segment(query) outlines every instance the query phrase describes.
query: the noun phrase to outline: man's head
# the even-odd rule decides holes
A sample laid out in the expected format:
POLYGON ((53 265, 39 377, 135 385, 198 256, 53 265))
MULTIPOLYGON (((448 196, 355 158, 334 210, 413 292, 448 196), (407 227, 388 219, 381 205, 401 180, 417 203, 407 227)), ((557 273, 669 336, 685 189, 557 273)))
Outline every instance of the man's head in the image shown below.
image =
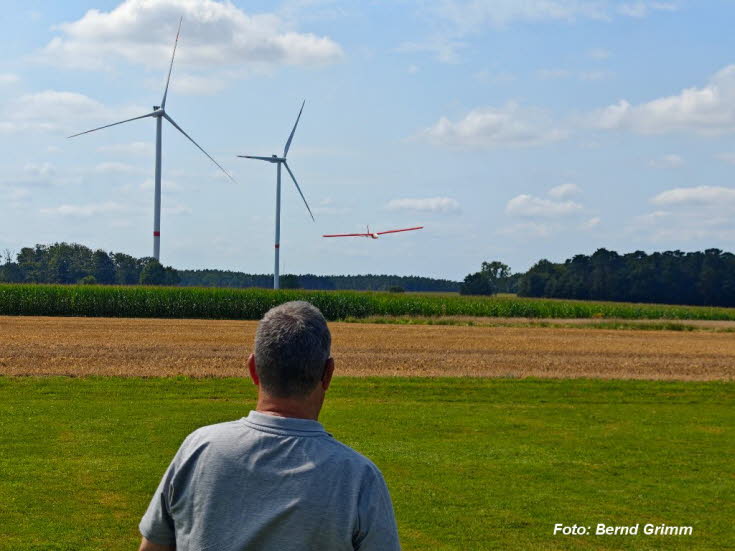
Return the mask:
POLYGON ((275 399, 303 400, 313 395, 318 388, 325 392, 329 384, 333 368, 333 363, 330 357, 331 335, 325 319, 317 308, 305 301, 295 301, 283 304, 268 311, 260 322, 256 333, 254 354, 249 359, 251 375, 262 392, 275 399))

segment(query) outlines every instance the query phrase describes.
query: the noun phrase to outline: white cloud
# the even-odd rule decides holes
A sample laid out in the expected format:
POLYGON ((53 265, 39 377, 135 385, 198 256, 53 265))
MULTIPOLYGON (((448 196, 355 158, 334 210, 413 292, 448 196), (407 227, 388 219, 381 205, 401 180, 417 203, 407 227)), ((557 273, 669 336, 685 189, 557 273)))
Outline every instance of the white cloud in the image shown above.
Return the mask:
POLYGON ((622 129, 644 134, 653 134, 677 131, 693 131, 705 134, 715 134, 735 131, 735 65, 730 65, 717 72, 705 87, 684 89, 680 94, 657 99, 635 106, 624 100, 596 112, 591 117, 592 124, 602 129, 622 129))
POLYGON ((506 206, 506 212, 511 215, 525 217, 533 217, 550 218, 561 217, 577 213, 583 209, 581 204, 571 201, 555 201, 538 197, 527 194, 521 194, 511 199, 506 206))
POLYGON ((590 230, 596 228, 601 222, 601 218, 599 217, 594 217, 585 221, 581 224, 580 228, 584 230, 590 230))
MULTIPOLYGON (((189 73, 178 73, 175 77, 175 84, 171 84, 175 87, 176 94, 191 95, 201 95, 206 96, 216 94, 225 89, 228 83, 225 78, 212 75, 205 76, 189 73)), ((147 83, 147 87, 154 91, 160 91, 164 84, 157 79, 150 79, 147 83)))
POLYGON ((548 191, 548 195, 555 199, 562 199, 578 194, 582 191, 580 187, 575 184, 571 183, 566 183, 552 188, 548 191))
POLYGON ((614 75, 613 71, 605 70, 600 70, 596 71, 592 71, 580 73, 579 78, 584 81, 598 81, 611 79, 614 75))
POLYGON ((11 133, 34 131, 85 131, 90 124, 104 121, 109 123, 147 113, 150 108, 138 107, 109 108, 99 102, 79 93, 65 91, 47 90, 40 92, 23 95, 9 103, 4 110, 4 121, 0 121, 0 131, 11 133))
POLYGON ((444 197, 434 197, 432 198, 414 198, 394 199, 390 200, 386 206, 387 210, 407 210, 424 212, 447 213, 455 213, 460 211, 460 206, 459 202, 452 198, 444 197))
POLYGON ((570 0, 446 0, 437 4, 432 10, 443 19, 453 23, 459 31, 464 32, 474 31, 484 26, 503 27, 515 21, 526 22, 561 21, 571 22, 577 19, 590 19, 603 20, 609 17, 608 9, 600 1, 570 0))
POLYGON ((164 68, 170 61, 172 44, 179 18, 183 16, 182 33, 176 60, 184 66, 205 68, 251 64, 270 66, 277 65, 310 65, 334 62, 342 57, 341 47, 329 37, 297 32, 289 23, 273 13, 249 15, 232 3, 206 0, 126 0, 108 12, 92 9, 77 21, 60 24, 55 28, 62 34, 51 40, 39 54, 41 58, 55 65, 86 69, 107 69, 116 58, 153 68, 164 68))
POLYGON ((521 238, 547 238, 559 228, 548 224, 533 222, 529 222, 527 223, 522 223, 499 229, 496 233, 505 236, 521 238))
POLYGON ((735 188, 731 188, 716 186, 704 186, 684 188, 676 188, 662 192, 651 199, 651 203, 658 206, 692 206, 727 207, 735 206, 735 188))
POLYGON ((136 167, 125 163, 117 162, 106 162, 98 163, 94 168, 95 172, 104 174, 111 173, 126 173, 137 172, 140 170, 136 167))
POLYGON ((410 65, 407 69, 408 74, 417 74, 419 71, 419 67, 415 65, 410 65))
POLYGON ((724 152, 716 155, 715 157, 720 160, 726 162, 730 164, 735 164, 735 152, 724 152))
POLYGON ((191 208, 185 205, 181 204, 176 204, 169 207, 165 205, 162 209, 162 213, 169 215, 187 215, 193 212, 191 208))
POLYGON ((619 13, 626 16, 636 18, 642 18, 647 16, 654 11, 676 11, 678 8, 676 4, 663 2, 636 2, 621 4, 618 8, 619 13))
POLYGON ((137 155, 152 155, 154 148, 154 144, 146 142, 141 142, 139 141, 126 144, 114 144, 103 146, 96 147, 97 152, 137 155))
POLYGON ((516 79, 515 75, 507 72, 492 73, 485 68, 474 73, 472 77, 479 82, 486 83, 506 83, 515 81, 516 79))
MULTIPOLYGON (((142 203, 134 205, 121 203, 113 201, 105 201, 107 202, 83 204, 63 204, 56 207, 49 207, 40 209, 40 214, 66 217, 83 218, 88 218, 103 215, 141 215, 148 211, 149 206, 144 206, 142 203)), ((164 206, 161 211, 167 215, 175 215, 190 214, 193 210, 189 207, 182 204, 175 204, 170 206, 164 206)))
POLYGON ((705 246, 712 246, 712 240, 720 240, 724 242, 731 242, 735 237, 735 228, 731 212, 709 207, 699 208, 684 207, 673 210, 657 210, 633 219, 632 224, 626 229, 627 233, 639 234, 645 239, 654 242, 668 242, 679 248, 681 242, 690 241, 698 241, 703 242, 705 246))
POLYGON ((533 146, 566 139, 567 133, 561 129, 553 128, 546 114, 538 110, 521 108, 516 103, 509 103, 500 108, 479 108, 470 112, 460 120, 454 122, 443 116, 432 126, 423 130, 418 137, 436 145, 461 148, 491 148, 501 146, 533 146))
POLYGON ((676 168, 681 167, 684 163, 683 158, 678 155, 674 154, 667 154, 649 161, 649 166, 656 168, 676 168))
POLYGON ((437 60, 443 63, 455 63, 459 62, 459 52, 467 46, 466 42, 444 38, 435 38, 421 42, 405 42, 399 45, 397 49, 398 52, 407 53, 425 52, 433 54, 437 60))
POLYGON ((108 202, 79 205, 63 204, 57 207, 41 208, 40 213, 48 215, 55 215, 71 217, 81 217, 86 218, 103 214, 119 214, 129 212, 130 208, 126 205, 111 201, 108 202))
POLYGON ((536 72, 537 77, 544 80, 551 80, 565 78, 570 76, 570 71, 563 69, 541 69, 536 72))
POLYGON ((7 73, 0 73, 0 85, 12 84, 16 83, 20 81, 20 77, 18 75, 7 73))
POLYGON ((644 17, 658 11, 673 11, 677 9, 676 4, 655 1, 622 3, 614 0, 445 0, 427 4, 431 13, 454 26, 456 32, 463 33, 475 32, 486 26, 501 28, 515 22, 526 23, 561 22, 572 23, 579 20, 589 20, 608 21, 619 15, 630 17, 644 17))
POLYGON ((586 53, 587 57, 597 60, 601 60, 608 59, 612 55, 610 51, 605 49, 599 48, 593 48, 586 53))
POLYGON ((55 166, 47 162, 38 164, 34 163, 26 163, 23 169, 24 173, 29 177, 36 180, 47 179, 55 176, 57 172, 55 166))

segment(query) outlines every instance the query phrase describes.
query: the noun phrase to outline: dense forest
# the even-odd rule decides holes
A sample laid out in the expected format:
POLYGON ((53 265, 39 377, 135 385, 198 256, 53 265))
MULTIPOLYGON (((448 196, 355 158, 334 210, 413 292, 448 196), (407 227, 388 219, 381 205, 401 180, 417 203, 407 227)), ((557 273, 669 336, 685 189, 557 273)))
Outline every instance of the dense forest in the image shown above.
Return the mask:
MULTIPOLYGON (((273 274, 255 274, 218 270, 177 270, 171 267, 165 267, 153 258, 136 258, 123 253, 109 253, 102 250, 94 250, 79 244, 57 243, 52 245, 38 245, 21 249, 15 258, 9 250, 4 253, 4 263, 0 265, 0 282, 16 283, 105 284, 132 285, 138 284, 213 287, 256 287, 271 288, 273 284, 273 274)), ((281 276, 281 288, 300 288, 314 290, 391 290, 396 291, 455 292, 459 290, 459 282, 415 276, 361 275, 320 276, 311 274, 299 275, 287 274, 281 276)))
POLYGON ((520 296, 636 302, 722 306, 735 306, 735 255, 716 249, 708 249, 703 252, 688 252, 677 251, 656 252, 649 255, 642 251, 621 255, 614 251, 599 249, 592 256, 578 255, 559 264, 543 260, 535 264, 520 280, 517 292, 520 296))

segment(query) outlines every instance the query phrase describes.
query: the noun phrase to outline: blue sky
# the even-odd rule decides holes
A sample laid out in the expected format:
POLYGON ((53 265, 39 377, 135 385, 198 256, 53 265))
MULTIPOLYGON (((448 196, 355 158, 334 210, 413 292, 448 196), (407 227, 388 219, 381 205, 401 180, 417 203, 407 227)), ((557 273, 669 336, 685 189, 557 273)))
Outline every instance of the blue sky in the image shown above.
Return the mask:
POLYGON ((735 235, 735 139, 735 41, 731 27, 735 5, 728 1, 468 0, 371 2, 315 0, 228 3, 211 0, 134 0, 102 2, 6 1, 0 27, 0 250, 64 240, 145 257, 152 250, 154 120, 146 119, 69 140, 64 136, 145 113, 160 102, 178 17, 184 17, 167 107, 167 112, 238 180, 237 186, 169 125, 164 128, 161 261, 182 268, 212 267, 258 273, 272 272, 275 166, 236 158, 238 154, 268 155, 281 152, 303 98, 307 103, 288 158, 317 219, 313 224, 291 183, 283 181, 282 273, 398 273, 461 279, 485 260, 501 260, 520 272, 542 257, 557 261, 604 246, 618 251, 721 248, 729 251, 735 235), (373 239, 321 239, 321 234, 361 231, 368 223, 373 231, 424 224, 425 230, 373 239))

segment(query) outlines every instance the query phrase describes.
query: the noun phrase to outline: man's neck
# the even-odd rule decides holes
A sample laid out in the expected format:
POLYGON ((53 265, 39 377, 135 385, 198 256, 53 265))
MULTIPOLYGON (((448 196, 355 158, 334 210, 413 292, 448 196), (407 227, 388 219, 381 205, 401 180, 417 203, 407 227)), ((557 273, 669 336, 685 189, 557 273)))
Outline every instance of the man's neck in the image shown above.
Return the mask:
POLYGON ((258 398, 256 409, 258 412, 279 417, 294 418, 317 420, 321 408, 321 404, 314 403, 313 401, 297 400, 285 398, 275 398, 261 393, 258 398))

